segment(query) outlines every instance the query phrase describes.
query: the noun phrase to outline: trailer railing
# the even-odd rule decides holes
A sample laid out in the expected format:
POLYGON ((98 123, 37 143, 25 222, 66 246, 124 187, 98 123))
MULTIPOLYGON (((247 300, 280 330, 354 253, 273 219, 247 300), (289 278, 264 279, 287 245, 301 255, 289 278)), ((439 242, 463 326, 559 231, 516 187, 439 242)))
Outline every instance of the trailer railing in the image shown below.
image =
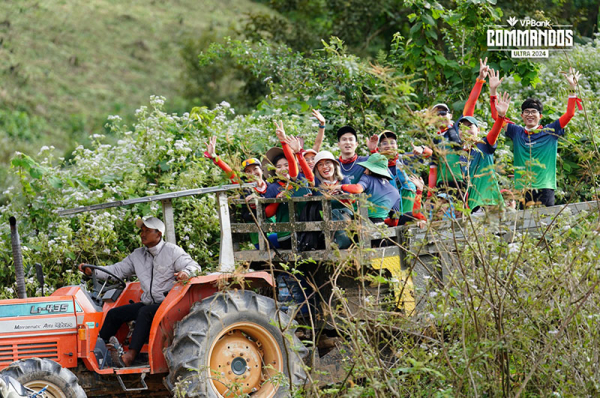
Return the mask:
MULTIPOLYGON (((372 224, 367 217, 368 207, 364 195, 313 196, 271 199, 256 199, 252 201, 255 208, 255 222, 239 222, 239 210, 248 204, 238 195, 233 197, 228 196, 231 192, 254 187, 255 184, 231 185, 193 189, 93 205, 58 211, 59 215, 64 216, 137 204, 160 201, 163 207, 163 220, 166 226, 165 240, 176 244, 175 219, 172 203, 173 199, 213 193, 217 195, 221 230, 219 262, 219 271, 230 272, 235 268, 236 261, 257 262, 271 261, 277 256, 284 261, 293 261, 310 258, 317 261, 328 261, 344 259, 351 255, 356 256, 356 250, 336 250, 333 239, 333 232, 340 230, 352 231, 356 248, 362 249, 361 258, 371 263, 373 259, 395 256, 403 259, 409 252, 424 258, 419 262, 425 265, 427 257, 445 257, 447 253, 458 250, 457 246, 469 239, 470 231, 469 223, 496 223, 500 234, 509 241, 515 233, 538 230, 541 226, 549 224, 560 213, 576 214, 585 211, 600 211, 600 205, 596 201, 575 203, 559 206, 518 211, 491 212, 483 216, 472 215, 470 220, 435 222, 425 230, 406 227, 386 228, 372 224), (324 250, 298 251, 299 233, 323 231, 324 250), (331 201, 354 201, 354 219, 347 221, 332 220, 331 201), (270 203, 287 204, 289 221, 280 223, 268 223, 263 209, 270 203), (315 201, 322 202, 322 221, 299 221, 299 211, 302 206, 315 201), (265 239, 265 234, 287 232, 291 234, 291 249, 274 251, 265 239), (258 248, 251 250, 240 250, 249 240, 248 234, 258 234, 258 248), (398 244, 381 245, 373 244, 390 239, 398 244)), ((409 266, 402 261, 402 269, 409 266)))

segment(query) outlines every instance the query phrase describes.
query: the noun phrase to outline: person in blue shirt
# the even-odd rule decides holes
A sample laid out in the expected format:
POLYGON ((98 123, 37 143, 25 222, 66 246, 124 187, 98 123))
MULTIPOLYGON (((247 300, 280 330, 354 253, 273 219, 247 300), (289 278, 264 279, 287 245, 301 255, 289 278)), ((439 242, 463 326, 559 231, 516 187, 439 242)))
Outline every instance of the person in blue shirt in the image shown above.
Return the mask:
POLYGON ((349 178, 351 184, 357 183, 365 169, 358 164, 367 160, 368 156, 357 156, 356 151, 358 144, 358 139, 356 131, 352 126, 344 126, 337 130, 338 147, 340 151, 339 161, 342 174, 349 178))
POLYGON ((383 154, 375 153, 370 156, 367 160, 359 163, 360 166, 364 168, 362 175, 358 183, 347 186, 342 184, 342 189, 347 192, 367 194, 370 205, 368 216, 373 223, 384 223, 385 219, 388 218, 390 211, 399 212, 400 195, 397 189, 390 182, 392 179, 387 166, 388 160, 383 154))
POLYGON ((397 135, 393 132, 389 130, 385 130, 378 136, 378 145, 376 151, 384 155, 388 158, 388 168, 393 180, 389 180, 399 191, 401 196, 400 207, 400 213, 406 213, 412 211, 417 189, 415 185, 409 178, 405 170, 405 165, 398 152, 397 135))

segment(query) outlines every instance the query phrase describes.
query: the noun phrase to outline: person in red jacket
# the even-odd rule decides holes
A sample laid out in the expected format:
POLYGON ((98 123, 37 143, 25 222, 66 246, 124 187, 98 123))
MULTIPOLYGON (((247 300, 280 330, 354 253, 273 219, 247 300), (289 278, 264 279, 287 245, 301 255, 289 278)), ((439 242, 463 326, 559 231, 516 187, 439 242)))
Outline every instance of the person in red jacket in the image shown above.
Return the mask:
MULTIPOLYGON (((230 180, 232 184, 238 184, 242 182, 254 182, 258 185, 251 189, 244 189, 242 195, 248 205, 247 207, 242 207, 241 213, 242 219, 246 222, 250 223, 254 222, 256 214, 256 206, 252 199, 265 197, 269 183, 264 179, 264 175, 261 163, 257 158, 249 158, 243 161, 241 166, 244 174, 241 178, 237 176, 230 166, 217 155, 216 148, 217 139, 214 135, 206 144, 207 148, 204 154, 205 157, 211 159, 213 163, 223 170, 230 180)), ((273 233, 266 236, 272 246, 277 247, 277 234, 273 233)), ((250 237, 251 242, 258 248, 258 234, 251 232, 250 237)))
POLYGON ((228 164, 219 157, 216 152, 217 137, 213 136, 206 145, 207 149, 204 153, 204 157, 212 160, 214 164, 223 170, 233 185, 243 182, 254 182, 258 185, 254 188, 254 192, 249 193, 246 197, 246 202, 257 196, 262 197, 266 192, 268 183, 264 179, 263 171, 259 160, 255 158, 248 158, 242 162, 242 167, 244 175, 242 178, 238 177, 228 164))

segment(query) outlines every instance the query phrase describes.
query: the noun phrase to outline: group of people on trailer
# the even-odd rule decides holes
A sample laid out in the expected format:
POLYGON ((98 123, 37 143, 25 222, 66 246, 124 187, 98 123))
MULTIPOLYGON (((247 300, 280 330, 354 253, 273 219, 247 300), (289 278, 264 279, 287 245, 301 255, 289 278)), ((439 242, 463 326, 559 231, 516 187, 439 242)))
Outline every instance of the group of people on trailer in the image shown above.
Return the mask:
MULTIPOLYGON (((513 141, 514 161, 514 188, 524 192, 524 201, 550 206, 555 205, 557 141, 565 133, 564 129, 574 114, 579 102, 575 92, 580 75, 572 69, 565 74, 571 90, 566 111, 559 119, 545 126, 540 125, 544 106, 539 100, 528 98, 521 105, 524 126, 520 126, 505 118, 512 98, 506 93, 499 95, 497 90, 503 80, 496 71, 488 67, 487 60, 481 61, 479 75, 459 119, 454 123, 450 108, 442 103, 432 106, 430 110, 440 127, 431 146, 413 145, 412 156, 430 160, 428 196, 437 200, 434 209, 423 212, 421 198, 425 184, 422 178, 408 174, 409 165, 398 153, 398 136, 389 129, 372 136, 367 143, 371 156, 357 156, 358 136, 353 126, 343 126, 336 131, 340 154, 337 158, 330 151, 320 151, 325 131, 325 119, 317 110, 312 111, 319 122, 319 130, 313 148, 304 149, 303 140, 285 134, 283 123, 275 123, 276 134, 282 146, 268 149, 262 162, 254 157, 243 161, 241 179, 216 153, 216 136, 209 141, 205 155, 223 170, 234 184, 243 180, 257 183, 251 192, 246 192, 245 199, 250 205, 255 197, 276 198, 285 196, 324 195, 332 198, 332 218, 342 219, 351 215, 353 207, 342 200, 335 200, 334 195, 366 193, 370 204, 367 217, 374 223, 394 226, 414 221, 422 225, 428 221, 460 216, 454 205, 459 200, 465 209, 474 212, 490 206, 504 206, 504 201, 494 166, 494 154, 500 132, 513 141), (486 135, 481 134, 478 120, 473 116, 476 103, 487 77, 490 85, 490 102, 494 124, 486 135)), ((138 276, 143 292, 138 302, 110 309, 99 333, 98 345, 107 345, 110 350, 113 366, 133 366, 147 340, 154 316, 168 292, 177 281, 184 281, 200 272, 200 266, 181 248, 162 239, 165 229, 165 224, 154 216, 136 220, 143 245, 120 262, 106 267, 108 271, 120 278, 138 276), (115 336, 122 324, 136 319, 136 325, 126 353, 115 336)), ((288 222, 289 213, 285 202, 266 205, 265 214, 274 222, 288 222)), ((278 233, 268 236, 273 247, 290 248, 290 233, 278 233)), ((333 238, 341 249, 350 243, 339 230, 333 238)), ((80 263, 79 270, 91 276, 94 271, 80 263)), ((98 273, 98 278, 107 279, 107 273, 98 273)), ((256 244, 259 239, 255 233, 251 240, 256 244)))
MULTIPOLYGON (((471 212, 483 211, 490 206, 510 206, 506 200, 516 207, 512 190, 500 190, 494 160, 494 154, 501 131, 513 142, 514 162, 514 191, 523 192, 522 203, 553 206, 555 202, 557 144, 580 101, 576 95, 577 84, 580 74, 571 68, 565 76, 570 88, 566 112, 557 120, 544 126, 540 124, 543 114, 543 105, 538 99, 528 98, 521 104, 523 127, 506 118, 512 97, 507 93, 497 94, 503 79, 498 71, 489 67, 486 60, 480 60, 479 75, 459 118, 455 122, 449 105, 439 102, 428 110, 436 119, 438 130, 431 146, 412 144, 413 150, 409 156, 430 161, 427 212, 420 205, 425 183, 422 178, 412 174, 405 157, 398 154, 398 135, 392 131, 386 130, 369 138, 367 144, 370 156, 357 156, 358 136, 353 126, 343 126, 337 130, 337 143, 340 153, 338 158, 328 151, 320 151, 325 131, 325 119, 317 110, 311 111, 320 124, 313 148, 304 149, 303 140, 286 134, 282 122, 275 123, 275 132, 282 146, 268 149, 262 162, 257 158, 246 159, 242 164, 243 174, 241 180, 254 182, 258 185, 246 197, 247 202, 256 197, 277 198, 282 196, 351 194, 365 193, 370 203, 368 217, 374 223, 384 223, 390 226, 401 225, 412 220, 423 226, 427 220, 460 217, 457 202, 461 203, 461 208, 471 212), (486 135, 480 131, 480 121, 474 117, 475 106, 487 78, 489 78, 491 113, 495 123, 486 135)), ((216 137, 212 137, 204 154, 225 172, 233 183, 239 183, 241 178, 216 154, 216 137)), ((288 211, 285 203, 273 203, 266 206, 265 213, 274 222, 287 222, 288 211)), ((289 235, 268 239, 277 247, 289 247, 289 235)))

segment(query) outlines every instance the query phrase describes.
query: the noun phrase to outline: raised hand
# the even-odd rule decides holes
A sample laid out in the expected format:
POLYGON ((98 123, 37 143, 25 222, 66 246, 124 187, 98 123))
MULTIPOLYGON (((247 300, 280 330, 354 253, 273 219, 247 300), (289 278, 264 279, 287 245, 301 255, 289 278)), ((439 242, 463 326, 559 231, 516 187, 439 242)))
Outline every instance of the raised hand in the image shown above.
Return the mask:
POLYGON ((424 182, 422 178, 415 175, 411 175, 408 179, 416 186, 416 189, 422 191, 424 186, 424 182))
POLYGON ((490 68, 489 73, 490 78, 489 80, 489 84, 491 95, 496 95, 497 89, 503 81, 504 77, 500 78, 500 72, 490 68))
POLYGON ((496 109, 498 113, 499 116, 503 117, 505 116, 510 104, 511 98, 507 92, 504 92, 504 93, 498 96, 498 99, 496 103, 496 109))
POLYGON ((341 184, 337 183, 331 184, 327 183, 323 183, 320 187, 326 190, 326 192, 332 195, 334 195, 338 193, 341 193, 341 184))
POLYGON ((282 121, 278 121, 280 122, 275 121, 274 122, 276 129, 276 135, 280 142, 285 142, 286 136, 282 121))
POLYGON ((367 146, 370 152, 370 153, 374 153, 377 150, 379 141, 379 137, 377 134, 373 134, 367 141, 367 146))
POLYGON ((209 157, 212 158, 216 157, 216 144, 217 138, 216 136, 212 136, 209 140, 209 141, 210 142, 206 143, 207 151, 206 151, 209 157))
POLYGON ((490 68, 487 64, 487 58, 486 56, 485 60, 479 59, 480 64, 479 77, 478 75, 479 80, 484 80, 487 76, 490 69, 490 68))
POLYGON ((313 108, 312 113, 312 114, 318 121, 320 126, 324 126, 326 122, 325 118, 324 118, 318 110, 314 110, 313 108))
POLYGON ((290 148, 294 153, 297 153, 301 151, 302 147, 300 140, 296 137, 292 136, 288 136, 284 139, 283 143, 284 141, 290 148))
POLYGON ((580 72, 577 71, 571 67, 569 69, 569 73, 563 72, 561 72, 566 78, 568 82, 571 87, 574 91, 577 87, 578 81, 580 77, 580 72))
POLYGON ((410 143, 413 149, 413 154, 417 156, 421 156, 422 155, 424 150, 423 146, 415 146, 413 142, 410 143))

